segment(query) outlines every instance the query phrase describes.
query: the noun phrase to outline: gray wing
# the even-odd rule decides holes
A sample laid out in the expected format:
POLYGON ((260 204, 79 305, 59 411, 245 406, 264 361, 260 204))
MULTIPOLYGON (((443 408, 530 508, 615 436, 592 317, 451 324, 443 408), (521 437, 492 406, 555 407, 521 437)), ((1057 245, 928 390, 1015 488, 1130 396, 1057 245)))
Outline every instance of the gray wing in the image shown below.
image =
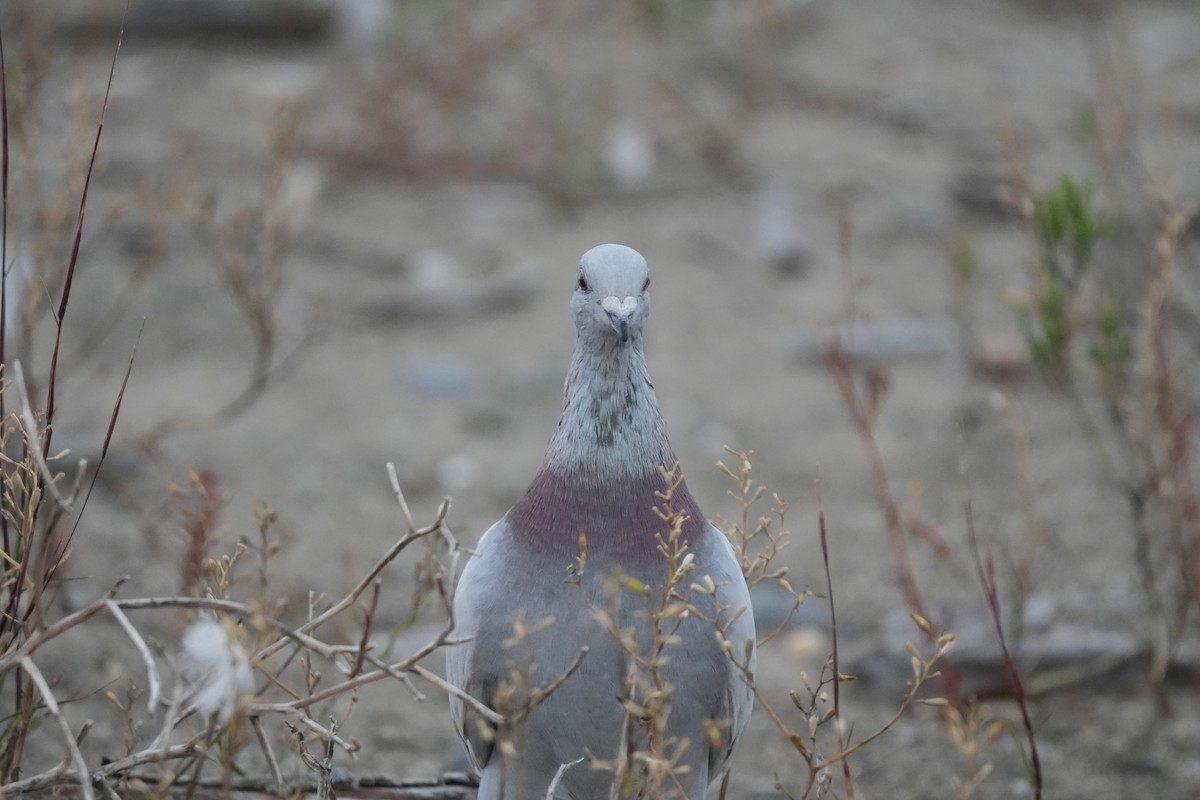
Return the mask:
MULTIPOLYGON (((446 648, 446 677, 451 684, 490 707, 499 677, 494 671, 500 660, 497 654, 482 653, 480 643, 483 625, 489 616, 488 599, 493 596, 490 582, 496 571, 487 569, 488 551, 493 551, 497 540, 505 537, 507 524, 502 520, 492 526, 480 540, 474 555, 469 559, 459 579, 454 599, 455 623, 452 639, 463 642, 446 648)), ((457 696, 450 695, 450 708, 454 725, 476 770, 481 773, 491 758, 494 738, 485 732, 490 725, 457 696)))
MULTIPOLYGON (((732 610, 744 604, 747 610, 730 626, 728 638, 735 648, 733 654, 740 662, 744 655, 743 645, 747 640, 756 641, 756 632, 749 593, 738 559, 728 538, 713 526, 709 527, 720 543, 714 556, 713 577, 718 586, 718 598, 732 610)), ((714 778, 726 767, 749 720, 754 703, 753 691, 736 668, 729 663, 729 675, 724 699, 726 704, 727 718, 731 721, 728 736, 722 747, 711 749, 709 757, 709 777, 714 778)), ((751 657, 751 671, 756 669, 756 648, 751 657)))

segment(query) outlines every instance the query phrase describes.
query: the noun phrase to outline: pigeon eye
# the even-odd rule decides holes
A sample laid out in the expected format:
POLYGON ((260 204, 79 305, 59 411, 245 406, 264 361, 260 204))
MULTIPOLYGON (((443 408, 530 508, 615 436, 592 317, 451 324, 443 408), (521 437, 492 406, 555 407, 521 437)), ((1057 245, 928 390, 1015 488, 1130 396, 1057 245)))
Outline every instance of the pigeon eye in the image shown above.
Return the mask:
POLYGON ((586 292, 590 291, 589 285, 586 279, 581 275, 578 280, 578 288, 582 291, 586 292))
POLYGON ((649 278, 647 278, 644 283, 642 291, 646 291, 649 289, 651 282, 649 278))

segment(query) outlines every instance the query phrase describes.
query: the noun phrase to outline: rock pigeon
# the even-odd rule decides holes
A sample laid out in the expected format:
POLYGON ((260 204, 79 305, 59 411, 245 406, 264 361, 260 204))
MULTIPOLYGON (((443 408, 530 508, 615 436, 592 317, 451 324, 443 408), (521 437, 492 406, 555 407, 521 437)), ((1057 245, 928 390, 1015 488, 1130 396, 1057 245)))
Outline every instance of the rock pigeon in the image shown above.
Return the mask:
MULTIPOLYGON (((451 683, 488 706, 509 713, 537 705, 515 723, 495 730, 459 698, 450 697, 453 720, 480 778, 479 800, 542 800, 558 775, 555 797, 588 800, 608 797, 619 764, 648 749, 648 720, 637 718, 652 686, 628 681, 629 674, 645 668, 630 652, 648 652, 653 643, 653 613, 669 577, 668 560, 658 547, 670 538, 662 513, 668 481, 663 475, 677 464, 648 374, 641 342, 650 307, 648 265, 637 251, 618 244, 602 244, 582 255, 570 304, 576 328, 576 346, 565 385, 564 409, 539 471, 520 500, 484 534, 461 575, 454 601, 456 643, 447 648, 447 674, 451 683), (587 647, 578 669, 539 704, 530 704, 537 691, 566 673, 587 647), (580 573, 581 534, 586 538, 586 556, 580 573), (618 645, 621 632, 634 634, 618 645)), ((754 627, 748 591, 736 554, 727 537, 708 523, 678 474, 670 508, 683 520, 677 541, 685 544, 695 569, 677 584, 678 594, 694 608, 657 626, 677 637, 665 645, 660 677, 666 686, 665 727, 653 732, 673 766, 668 777, 639 796, 703 798, 710 782, 722 774, 751 714, 753 693, 720 643, 713 624, 723 625, 732 655, 753 665, 754 627), (714 585, 722 610, 714 621, 712 599, 699 592, 714 585)))

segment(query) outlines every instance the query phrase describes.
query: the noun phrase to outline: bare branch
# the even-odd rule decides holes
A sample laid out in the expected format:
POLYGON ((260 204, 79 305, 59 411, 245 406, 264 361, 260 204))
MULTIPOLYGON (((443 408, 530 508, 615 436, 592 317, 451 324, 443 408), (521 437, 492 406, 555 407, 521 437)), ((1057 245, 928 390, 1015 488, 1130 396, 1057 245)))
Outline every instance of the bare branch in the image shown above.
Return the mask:
POLYGON ((406 522, 408 535, 415 533, 416 527, 411 513, 399 482, 394 462, 388 461, 386 465, 390 485, 396 497, 406 522))
POLYGON ((300 723, 306 727, 339 746, 354 758, 360 746, 357 741, 348 741, 337 735, 336 731, 331 728, 326 728, 302 712, 296 709, 290 709, 300 723))
POLYGON ((251 715, 249 719, 258 742, 267 760, 275 786, 280 787, 284 785, 284 779, 277 760, 275 756, 269 740, 263 728, 260 718, 256 715, 251 715))
MULTIPOLYGON (((375 564, 347 595, 332 606, 303 625, 298 632, 303 633, 310 632, 351 606, 372 584, 385 567, 410 545, 415 541, 437 531, 443 527, 445 518, 449 510, 449 498, 443 503, 434 522, 421 529, 410 528, 408 533, 395 543, 375 564)), ((286 644, 286 639, 281 639, 259 650, 255 660, 261 660, 275 653, 286 644)))
POLYGON ((41 645, 105 609, 105 602, 113 597, 127 578, 123 576, 108 592, 104 597, 48 626, 40 629, 23 641, 20 646, 0 659, 0 675, 15 667, 23 657, 30 656, 41 645))
POLYGON ((547 789, 545 796, 545 800, 554 800, 554 796, 561 779, 567 770, 585 761, 585 757, 581 757, 572 761, 561 764, 558 768, 552 780, 547 789))
POLYGON ((29 449, 35 460, 42 475, 45 486, 60 508, 69 510, 74 500, 74 495, 68 498, 60 492, 56 479, 47 462, 44 448, 49 442, 43 443, 30 399, 20 359, 13 361, 14 382, 20 404, 20 416, 26 437, 29 442, 29 449))
POLYGON ((462 700, 488 721, 494 724, 499 724, 503 723, 503 717, 480 701, 447 681, 435 673, 418 665, 414 665, 408 670, 448 693, 457 697, 462 700))
POLYGON ((61 713, 57 701, 39 669, 29 656, 21 659, 21 665, 37 687, 50 714, 56 721, 62 730, 71 761, 75 764, 81 791, 85 800, 94 800, 94 793, 85 761, 69 725, 61 713))
POLYGON ((157 667, 153 657, 144 639, 118 605, 109 598, 104 601, 105 606, 127 634, 142 658, 147 670, 148 690, 147 706, 149 711, 153 712, 157 706, 161 693, 161 687, 157 667))
POLYGON ((115 791, 105 778, 102 776, 97 776, 96 783, 99 787, 107 800, 121 800, 120 796, 115 791))

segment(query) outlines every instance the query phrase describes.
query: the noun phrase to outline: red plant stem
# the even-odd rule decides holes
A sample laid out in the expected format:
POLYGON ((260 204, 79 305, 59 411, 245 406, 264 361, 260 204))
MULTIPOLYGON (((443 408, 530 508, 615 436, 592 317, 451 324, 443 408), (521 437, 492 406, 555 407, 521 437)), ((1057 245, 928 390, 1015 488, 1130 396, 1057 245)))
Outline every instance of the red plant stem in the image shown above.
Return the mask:
MULTIPOLYGON (((120 52, 128 6, 127 1, 112 58, 98 125, 82 190, 71 252, 59 306, 55 319, 56 329, 55 340, 49 371, 43 443, 43 455, 48 458, 52 454, 51 445, 55 407, 55 396, 59 356, 62 337, 62 327, 71 293, 71 289, 80 249, 88 193, 96 161, 113 82, 117 60, 120 52)), ((77 520, 61 549, 41 580, 44 589, 52 581, 63 558, 69 549, 78 524, 77 520)), ((21 560, 16 586, 25 585, 30 560, 27 553, 21 560)), ((18 611, 20 592, 16 590, 9 598, 7 613, 10 618, 15 618, 18 611)), ((35 604, 30 604, 21 619, 27 621, 35 608, 35 604)), ((44 480, 40 472, 36 478, 39 489, 43 486, 44 480)), ((10 641, 14 641, 18 630, 14 628, 10 641)), ((105 450, 109 441, 106 437, 105 450)), ((125 391, 123 383, 121 394, 125 391)))
POLYGON ((836 614, 831 573, 829 563, 829 556, 826 525, 823 504, 823 498, 819 481, 816 481, 815 487, 818 516, 820 542, 827 585, 827 597, 830 610, 831 624, 832 651, 831 656, 834 675, 833 696, 835 717, 840 714, 840 692, 838 643, 836 614))
POLYGON ((990 555, 981 560, 974 528, 972 507, 968 499, 965 508, 968 537, 979 581, 984 593, 995 627, 1005 669, 1010 682, 1014 700, 1018 705, 1028 746, 1035 800, 1041 800, 1043 789, 1043 775, 1033 726, 1028 709, 1023 682, 1006 642, 993 560, 990 555))
POLYGON ((1170 492, 1177 497, 1179 514, 1186 533, 1185 540, 1188 550, 1184 568, 1193 602, 1200 603, 1200 504, 1193 487, 1189 455, 1192 429, 1192 415, 1180 411, 1175 399, 1175 388, 1168 351, 1168 325, 1171 276, 1174 266, 1174 254, 1188 223, 1188 216, 1175 210, 1169 212, 1157 239, 1155 257, 1148 295, 1148 323, 1154 393, 1154 411, 1164 441, 1166 466, 1171 482, 1170 492))
MULTIPOLYGON (((827 585, 826 593, 829 606, 831 623, 831 656, 833 676, 833 704, 834 718, 840 717, 840 689, 841 677, 839 659, 837 624, 832 578, 829 562, 829 552, 825 516, 820 482, 816 481, 815 488, 818 516, 820 542, 827 585)), ((843 773, 847 786, 852 786, 852 778, 848 757, 841 759, 843 773)))
POLYGON ((110 67, 106 89, 81 195, 73 241, 58 309, 55 317, 56 333, 48 380, 46 407, 46 430, 44 438, 44 455, 49 457, 53 430, 52 423, 55 410, 55 392, 63 323, 66 315, 81 244, 87 200, 98 152, 117 62, 123 37, 124 21, 123 17, 110 67))
POLYGON ((145 319, 139 329, 127 366, 118 394, 114 403, 109 422, 102 444, 100 456, 93 471, 91 480, 79 506, 75 521, 65 542, 53 561, 53 565, 46 579, 46 584, 53 578, 60 564, 65 560, 66 554, 80 523, 93 491, 110 447, 119 413, 131 374, 138 344, 144 328, 145 319))
MULTIPOLYGON (((9 190, 9 124, 7 86, 7 77, 2 38, 0 36, 0 206, 0 291, 0 371, 7 371, 6 331, 8 326, 7 309, 7 277, 8 273, 7 252, 8 204, 9 190)), ((0 514, 0 529, 5 553, 12 554, 8 521, 7 516, 0 514)), ((7 496, 7 471, 0 468, 0 498, 7 496)), ((0 392, 0 420, 7 418, 3 392, 0 392)))
MULTIPOLYGON (((884 461, 875 435, 873 411, 860 398, 846 355, 836 344, 826 355, 825 364, 841 394, 868 459, 875 500, 883 515, 885 528, 888 534, 899 585, 909 610, 932 623, 913 569, 906 536, 900 512, 891 490, 884 461)), ((940 678, 943 696, 955 706, 959 701, 957 672, 947 664, 942 669, 940 678)), ((925 632, 929 643, 936 645, 938 635, 935 629, 931 628, 925 632)))
POLYGON ((872 421, 862 407, 846 357, 840 348, 835 347, 827 356, 826 363, 849 411, 856 430, 868 458, 875 500, 882 513, 892 549, 901 590, 911 611, 929 619, 912 567, 899 509, 892 495, 883 459, 876 440, 872 421))
MULTIPOLYGON (((7 251, 8 200, 9 194, 9 125, 6 66, 2 40, 0 36, 0 160, 0 231, 0 370, 6 371, 7 365, 6 340, 7 324, 7 278, 8 274, 7 251)), ((21 583, 12 583, 9 588, 9 600, 3 622, 0 622, 0 631, 8 630, 21 592, 21 583)), ((0 527, 4 553, 13 556, 7 515, 0 514, 0 527)), ((20 708, 21 691, 24 681, 22 671, 18 669, 14 683, 14 708, 20 708)), ((8 495, 8 471, 0 467, 0 502, 8 495)), ((6 419, 4 395, 0 390, 0 425, 6 419)))

